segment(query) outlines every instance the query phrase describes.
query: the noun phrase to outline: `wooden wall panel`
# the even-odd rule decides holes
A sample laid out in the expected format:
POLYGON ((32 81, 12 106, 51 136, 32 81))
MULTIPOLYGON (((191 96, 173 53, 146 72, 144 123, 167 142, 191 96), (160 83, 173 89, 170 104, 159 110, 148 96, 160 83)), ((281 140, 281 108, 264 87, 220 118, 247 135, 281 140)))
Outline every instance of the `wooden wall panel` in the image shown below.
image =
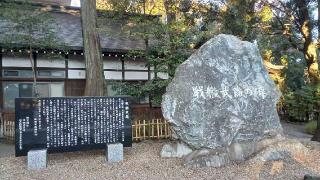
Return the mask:
POLYGON ((69 79, 68 82, 67 84, 66 82, 66 90, 65 95, 68 96, 83 96, 84 94, 85 84, 85 80, 73 80, 69 79))
POLYGON ((155 107, 155 108, 147 106, 138 105, 134 105, 132 111, 134 120, 135 119, 147 119, 145 120, 152 119, 163 118, 162 112, 160 107, 155 107))

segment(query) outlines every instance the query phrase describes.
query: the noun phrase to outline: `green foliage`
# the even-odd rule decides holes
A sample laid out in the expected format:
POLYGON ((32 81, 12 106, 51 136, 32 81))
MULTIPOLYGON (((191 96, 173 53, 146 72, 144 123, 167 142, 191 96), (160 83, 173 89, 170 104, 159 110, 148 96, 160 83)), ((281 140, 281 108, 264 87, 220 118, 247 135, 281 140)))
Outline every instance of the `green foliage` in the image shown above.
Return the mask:
MULTIPOLYGON (((234 34, 244 40, 252 41, 256 40, 258 44, 260 51, 265 60, 275 65, 280 65, 285 67, 280 74, 276 66, 275 70, 272 75, 279 83, 284 94, 283 101, 285 111, 289 116, 291 121, 306 121, 315 120, 320 114, 320 91, 318 87, 309 85, 306 76, 306 60, 308 57, 304 45, 306 41, 301 28, 306 21, 310 20, 312 25, 316 25, 313 16, 308 17, 306 13, 302 13, 301 9, 311 12, 315 11, 315 5, 314 1, 300 1, 293 0, 281 1, 230 0, 226 1, 222 0, 218 6, 214 3, 207 4, 203 3, 188 5, 183 12, 174 12, 176 16, 175 22, 170 25, 166 25, 159 23, 156 26, 153 22, 142 19, 136 19, 130 31, 132 36, 138 36, 143 38, 149 44, 153 40, 145 53, 137 52, 131 53, 135 56, 143 57, 148 60, 148 65, 156 67, 154 72, 161 73, 166 73, 170 76, 169 80, 161 80, 159 77, 153 80, 135 85, 127 83, 120 84, 117 88, 124 94, 129 94, 135 97, 141 98, 148 94, 152 97, 151 102, 154 104, 160 104, 162 95, 167 85, 171 80, 177 67, 194 51, 194 48, 198 48, 216 33, 234 34), (201 28, 207 31, 199 31, 199 23, 201 28), (298 8, 299 3, 304 5, 298 8)), ((177 11, 179 6, 179 1, 166 1, 173 3, 169 6, 174 8, 170 11, 177 11)), ((308 131, 314 131, 316 126, 313 121, 307 127, 308 131)), ((128 7, 123 8, 128 12, 128 7)), ((161 14, 166 14, 163 10, 161 14)))
POLYGON ((308 122, 305 126, 305 128, 306 132, 312 135, 314 135, 316 131, 317 125, 317 121, 312 121, 308 122))
POLYGON ((305 79, 304 76, 304 71, 306 67, 306 64, 304 58, 300 56, 301 57, 291 54, 289 56, 285 56, 288 58, 282 60, 284 61, 281 63, 287 66, 282 70, 282 75, 285 79, 285 84, 288 90, 290 90, 294 91, 300 89, 304 86, 306 85, 305 79))
POLYGON ((166 86, 167 86, 170 81, 171 80, 165 80, 156 79, 145 82, 132 83, 124 82, 116 82, 112 83, 113 87, 113 91, 114 90, 120 95, 128 95, 133 97, 134 101, 138 102, 140 100, 147 96, 151 97, 150 101, 153 106, 160 106, 161 104, 162 99, 162 95, 165 91, 166 86))
POLYGON ((145 58, 148 62, 148 66, 155 67, 154 72, 158 75, 155 78, 144 83, 142 82, 133 84, 131 83, 116 83, 114 87, 119 94, 125 94, 133 96, 137 100, 142 98, 149 94, 150 100, 153 106, 159 106, 162 100, 162 96, 165 91, 165 89, 171 80, 174 75, 176 68, 190 56, 193 50, 192 48, 192 44, 196 44, 198 39, 192 39, 189 37, 193 37, 195 33, 194 29, 190 30, 183 30, 183 25, 178 23, 173 26, 162 24, 160 28, 156 31, 149 31, 148 33, 152 32, 151 36, 153 37, 153 45, 149 47, 148 51, 144 52, 131 52, 132 57, 136 56, 145 58), (170 79, 161 79, 159 74, 168 74, 170 79), (168 33, 172 34, 172 38, 167 38, 168 33))
POLYGON ((254 31, 254 25, 256 24, 257 20, 257 15, 254 10, 255 5, 256 1, 252 0, 231 0, 233 1, 228 1, 226 8, 221 11, 222 29, 223 27, 222 32, 224 33, 231 34, 235 35, 245 40, 251 41, 256 38, 255 37, 256 33, 254 31))
POLYGON ((288 113, 289 116, 291 121, 298 121, 307 122, 314 119, 318 117, 320 112, 320 90, 318 87, 310 86, 305 86, 298 90, 289 92, 284 96, 285 100, 285 108, 288 113))
MULTIPOLYGON (((282 56, 288 55, 288 51, 292 50, 292 46, 291 44, 286 37, 280 34, 276 35, 271 35, 273 36, 264 35, 259 35, 258 39, 257 37, 259 47, 262 54, 264 54, 266 51, 271 50, 272 51, 273 59, 271 59, 271 62, 275 64, 281 64, 281 60, 280 62, 282 56)), ((295 54, 290 55, 293 56, 301 57, 301 52, 299 56, 298 53, 295 52, 295 54)))
MULTIPOLYGON (((194 8, 190 13, 183 12, 179 12, 178 2, 168 1, 170 3, 174 3, 169 6, 173 8, 171 13, 175 13, 176 17, 173 23, 166 24, 162 23, 158 17, 150 16, 143 11, 141 13, 145 16, 131 16, 129 20, 131 23, 124 27, 132 37, 138 38, 145 40, 147 51, 143 52, 135 51, 130 53, 130 57, 141 57, 147 60, 147 66, 154 67, 154 71, 156 75, 155 78, 146 82, 134 83, 114 83, 114 89, 120 94, 133 96, 137 100, 138 100, 150 94, 150 100, 153 106, 159 106, 162 100, 162 96, 167 86, 172 79, 178 66, 188 58, 195 50, 194 48, 200 46, 208 39, 214 35, 211 31, 202 31, 195 22, 198 17, 194 8), (163 74, 169 75, 169 79, 163 79, 161 78, 163 74)), ((135 9, 133 12, 137 12, 135 9)))
POLYGON ((144 83, 142 82, 135 83, 121 82, 110 82, 107 84, 112 85, 113 90, 119 95, 128 95, 133 97, 134 99, 134 101, 138 102, 140 99, 146 96, 145 92, 141 91, 140 88, 141 87, 142 87, 144 83))

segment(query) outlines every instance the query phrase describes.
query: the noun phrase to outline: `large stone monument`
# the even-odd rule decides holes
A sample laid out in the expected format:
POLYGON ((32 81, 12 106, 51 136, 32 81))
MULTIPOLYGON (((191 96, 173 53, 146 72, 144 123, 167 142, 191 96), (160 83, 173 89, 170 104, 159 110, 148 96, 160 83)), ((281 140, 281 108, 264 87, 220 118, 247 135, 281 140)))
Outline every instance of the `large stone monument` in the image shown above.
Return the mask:
MULTIPOLYGON (((256 45, 252 43, 239 40, 237 37, 229 35, 218 35, 206 43, 186 61, 178 67, 174 78, 167 88, 167 92, 163 97, 162 107, 163 115, 172 125, 173 136, 190 147, 194 151, 185 156, 185 164, 191 164, 197 166, 220 166, 225 164, 234 160, 243 160, 270 144, 276 141, 281 137, 282 129, 276 109, 276 104, 281 94, 274 83, 270 78, 267 71, 264 67, 262 61, 259 51, 256 45)), ((168 157, 170 147, 166 146, 162 153, 168 157)), ((184 154, 184 152, 174 152, 178 154, 184 154)))

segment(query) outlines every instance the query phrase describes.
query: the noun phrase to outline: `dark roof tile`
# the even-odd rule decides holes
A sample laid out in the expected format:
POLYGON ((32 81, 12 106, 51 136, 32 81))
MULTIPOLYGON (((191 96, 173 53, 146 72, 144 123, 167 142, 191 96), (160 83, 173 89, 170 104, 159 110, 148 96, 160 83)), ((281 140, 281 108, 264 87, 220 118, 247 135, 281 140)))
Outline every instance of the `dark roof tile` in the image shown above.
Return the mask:
MULTIPOLYGON (((53 26, 56 37, 65 45, 69 48, 73 50, 82 50, 83 48, 82 30, 80 16, 79 11, 67 12, 69 11, 63 12, 59 12, 53 11, 49 13, 51 13, 54 20, 56 24, 53 26)), ((109 20, 111 21, 105 20, 109 22, 104 23, 103 27, 98 27, 104 30, 99 33, 100 37, 101 46, 104 52, 124 52, 132 50, 145 50, 145 45, 143 40, 127 36, 122 32, 121 23, 120 24, 114 20, 109 20)), ((0 28, 4 31, 7 25, 8 27, 8 23, 4 22, 5 21, 0 21, 0 28)))

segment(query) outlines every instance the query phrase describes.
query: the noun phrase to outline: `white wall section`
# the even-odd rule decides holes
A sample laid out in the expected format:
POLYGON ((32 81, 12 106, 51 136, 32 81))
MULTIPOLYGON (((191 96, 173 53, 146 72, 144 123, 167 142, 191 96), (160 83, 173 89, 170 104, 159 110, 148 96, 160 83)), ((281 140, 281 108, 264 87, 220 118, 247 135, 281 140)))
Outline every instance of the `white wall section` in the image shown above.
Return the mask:
POLYGON ((84 56, 78 55, 69 55, 68 60, 68 67, 71 68, 85 68, 85 63, 84 56))
POLYGON ((26 54, 25 56, 9 54, 3 54, 2 60, 3 66, 4 67, 31 67, 31 63, 29 58, 26 54))
POLYGON ((125 72, 125 80, 148 80, 148 72, 125 72))
POLYGON ((50 67, 61 68, 65 68, 65 58, 61 56, 60 57, 56 56, 58 57, 47 57, 42 55, 38 55, 37 58, 37 67, 50 67))
POLYGON ((86 76, 84 75, 86 74, 85 71, 86 70, 68 70, 68 78, 71 79, 85 79, 86 76))

